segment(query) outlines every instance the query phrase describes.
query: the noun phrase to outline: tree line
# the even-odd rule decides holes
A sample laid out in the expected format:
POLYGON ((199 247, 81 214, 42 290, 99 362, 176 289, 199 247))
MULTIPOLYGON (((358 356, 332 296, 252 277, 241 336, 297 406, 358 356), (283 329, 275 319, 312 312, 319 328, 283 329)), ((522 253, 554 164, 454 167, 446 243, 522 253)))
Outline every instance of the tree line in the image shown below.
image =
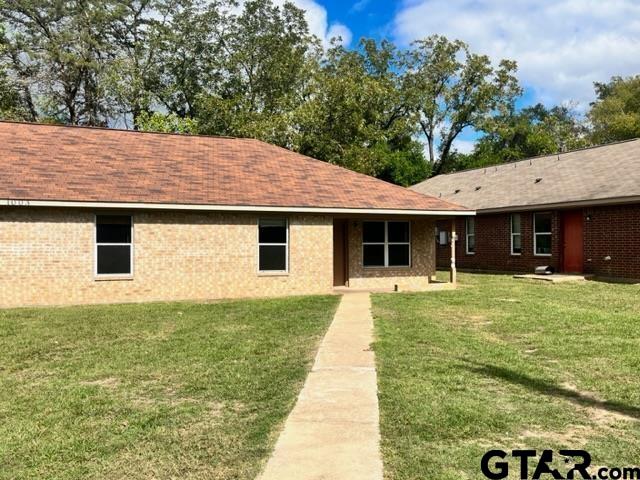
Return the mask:
POLYGON ((434 35, 401 49, 388 41, 362 40, 356 49, 345 48, 336 38, 327 49, 309 30, 303 11, 288 2, 278 7, 269 0, 250 0, 238 5, 234 0, 0 0, 0 117, 6 119, 256 138, 402 185, 410 185, 432 175, 472 166, 481 166, 608 141, 640 136, 640 77, 613 80, 595 86, 597 97, 585 119, 574 114, 569 108, 538 105, 518 109, 515 102, 522 94, 515 61, 505 59, 494 65, 487 56, 472 52, 464 42, 434 35), (482 134, 469 155, 458 152, 454 144, 464 130, 471 128, 482 134))

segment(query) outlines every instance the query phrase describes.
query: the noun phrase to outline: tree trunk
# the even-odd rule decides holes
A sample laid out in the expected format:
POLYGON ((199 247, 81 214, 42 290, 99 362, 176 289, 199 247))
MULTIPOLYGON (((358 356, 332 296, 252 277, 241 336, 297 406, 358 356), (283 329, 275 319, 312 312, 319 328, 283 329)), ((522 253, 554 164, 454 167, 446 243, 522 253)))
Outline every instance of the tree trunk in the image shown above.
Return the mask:
POLYGON ((451 141, 446 141, 442 149, 440 159, 435 164, 433 171, 434 176, 441 174, 449 158, 449 155, 452 143, 451 141))
POLYGON ((33 101, 33 98, 27 86, 23 86, 23 98, 28 110, 29 116, 28 120, 32 122, 38 122, 38 115, 37 110, 33 101))
POLYGON ((132 118, 132 124, 133 130, 139 130, 139 122, 138 120, 142 112, 142 109, 137 103, 132 106, 131 112, 132 118))
POLYGON ((434 151, 434 147, 433 136, 429 136, 428 139, 429 156, 429 160, 432 166, 433 166, 435 162, 434 151))

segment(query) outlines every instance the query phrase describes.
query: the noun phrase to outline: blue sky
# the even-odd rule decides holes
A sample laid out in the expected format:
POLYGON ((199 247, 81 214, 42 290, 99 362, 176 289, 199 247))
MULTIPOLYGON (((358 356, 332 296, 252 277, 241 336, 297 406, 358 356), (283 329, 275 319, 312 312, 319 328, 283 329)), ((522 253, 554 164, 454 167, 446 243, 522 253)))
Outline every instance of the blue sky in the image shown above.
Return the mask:
MULTIPOLYGON (((406 47, 411 41, 436 33, 463 40, 468 43, 473 51, 489 55, 496 62, 503 58, 517 60, 519 68, 518 76, 526 94, 519 104, 524 105, 539 102, 550 105, 571 103, 578 111, 584 111, 593 99, 593 81, 607 81, 613 75, 629 76, 640 73, 640 0, 403 0, 394 2, 379 0, 291 0, 306 11, 311 30, 326 42, 330 36, 341 35, 347 44, 355 46, 360 37, 386 38, 406 47)), ((474 135, 469 132, 457 145, 462 150, 469 150, 474 135)))

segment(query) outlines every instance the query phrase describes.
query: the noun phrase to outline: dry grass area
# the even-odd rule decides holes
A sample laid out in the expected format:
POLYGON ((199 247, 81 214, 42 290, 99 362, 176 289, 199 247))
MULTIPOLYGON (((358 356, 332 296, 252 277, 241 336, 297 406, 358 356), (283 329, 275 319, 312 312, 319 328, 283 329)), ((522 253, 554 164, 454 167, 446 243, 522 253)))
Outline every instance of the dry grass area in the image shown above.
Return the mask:
POLYGON ((175 303, 39 309, 0 310, 0 479, 200 479, 253 479, 267 457, 280 427, 292 407, 313 360, 314 352, 334 313, 338 296, 223 302, 209 304, 175 303))
MULTIPOLYGON (((381 424, 386 475, 388 479, 481 479, 480 459, 488 449, 498 448, 508 451, 517 448, 549 449, 584 448, 592 454, 594 465, 618 467, 640 465, 640 354, 640 286, 590 282, 575 284, 554 284, 514 279, 508 276, 461 274, 459 290, 416 294, 374 295, 373 302, 378 340, 375 345, 379 372, 381 424)), ((555 468, 566 473, 567 467, 559 457, 555 468)))

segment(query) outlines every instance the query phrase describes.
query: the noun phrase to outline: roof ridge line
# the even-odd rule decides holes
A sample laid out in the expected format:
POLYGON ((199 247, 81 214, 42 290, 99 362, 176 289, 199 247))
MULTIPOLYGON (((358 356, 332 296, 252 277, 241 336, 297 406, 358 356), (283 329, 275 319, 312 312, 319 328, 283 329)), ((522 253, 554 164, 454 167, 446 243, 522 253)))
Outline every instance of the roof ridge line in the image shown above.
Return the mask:
POLYGON ((169 132, 138 130, 123 128, 118 128, 105 126, 85 125, 78 125, 54 123, 48 123, 24 121, 9 120, 1 119, 0 124, 11 124, 26 125, 40 127, 50 127, 91 130, 110 131, 137 134, 161 135, 170 136, 188 137, 192 138, 194 137, 227 139, 242 140, 255 140, 248 137, 239 137, 220 135, 200 134, 169 132))

